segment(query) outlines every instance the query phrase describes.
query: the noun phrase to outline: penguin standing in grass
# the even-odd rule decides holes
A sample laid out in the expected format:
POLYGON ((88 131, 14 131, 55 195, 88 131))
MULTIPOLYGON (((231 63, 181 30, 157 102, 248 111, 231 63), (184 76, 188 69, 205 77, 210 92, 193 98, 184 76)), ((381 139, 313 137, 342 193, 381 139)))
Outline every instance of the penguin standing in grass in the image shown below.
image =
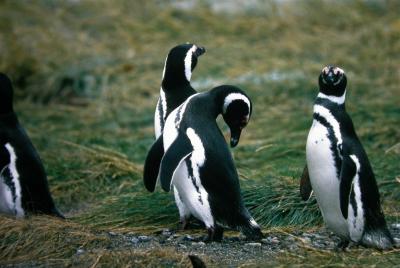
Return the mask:
POLYGON ((13 96, 13 91, 10 79, 5 75, 0 72, 0 212, 18 217, 23 217, 31 213, 47 214, 65 218, 57 209, 50 194, 45 171, 41 161, 29 138, 19 123, 12 106, 13 96))
POLYGON ((238 176, 231 154, 223 136, 216 122, 216 118, 221 113, 231 132, 230 143, 232 147, 237 145, 242 129, 247 125, 252 111, 251 102, 244 92, 235 87, 226 85, 214 88, 209 92, 194 94, 168 116, 163 133, 153 145, 146 159, 144 171, 144 181, 148 191, 154 191, 157 178, 159 173, 162 188, 167 192, 173 186, 182 203, 178 205, 181 219, 186 220, 191 214, 204 223, 208 231, 208 241, 221 241, 223 234, 223 226, 237 229, 241 231, 250 239, 260 239, 262 235, 260 228, 251 216, 243 203, 238 176), (159 146, 163 146, 165 154, 157 154, 160 150, 159 146))
POLYGON ((365 246, 381 249, 391 249, 394 245, 394 241, 387 227, 380 203, 380 197, 375 177, 367 156, 355 132, 352 121, 345 109, 345 99, 347 79, 343 70, 337 67, 328 66, 323 69, 319 77, 319 93, 314 105, 313 118, 313 123, 308 136, 306 149, 307 165, 304 171, 301 186, 302 195, 304 199, 310 196, 312 189, 315 195, 326 225, 339 236, 342 240, 338 246, 344 248, 351 242, 365 246))
POLYGON ((171 49, 166 58, 163 72, 161 89, 160 90, 160 96, 156 107, 154 121, 156 139, 160 136, 163 130, 166 118, 172 111, 186 100, 190 96, 197 92, 192 88, 190 83, 192 72, 197 65, 198 57, 205 53, 205 48, 197 46, 196 45, 187 43, 185 44, 179 45, 171 49))

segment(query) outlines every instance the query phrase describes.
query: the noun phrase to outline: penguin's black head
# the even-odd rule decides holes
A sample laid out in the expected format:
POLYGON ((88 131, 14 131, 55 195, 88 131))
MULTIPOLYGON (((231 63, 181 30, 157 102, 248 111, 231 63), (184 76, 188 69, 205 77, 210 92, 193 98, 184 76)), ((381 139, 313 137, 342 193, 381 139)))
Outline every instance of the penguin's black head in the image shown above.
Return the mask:
POLYGON ((242 130, 244 129, 249 122, 252 110, 252 105, 250 100, 246 94, 242 91, 238 91, 227 94, 224 100, 223 108, 223 112, 222 114, 225 121, 229 127, 231 132, 231 136, 230 143, 231 147, 234 147, 238 144, 242 130))
POLYGON ((2 73, 0 73, 0 114, 6 114, 12 112, 13 110, 12 104, 13 100, 13 90, 11 81, 8 77, 8 76, 2 73))
POLYGON ((171 49, 168 55, 165 63, 163 79, 166 80, 174 80, 175 83, 182 81, 186 82, 190 82, 191 76, 193 71, 197 64, 198 58, 206 51, 204 47, 200 47, 194 44, 185 44, 179 45, 171 49))
POLYGON ((345 74, 343 70, 341 68, 332 66, 327 66, 322 69, 320 76, 319 74, 319 82, 320 92, 328 96, 334 96, 338 97, 342 96, 345 92, 347 83, 347 79, 345 74))

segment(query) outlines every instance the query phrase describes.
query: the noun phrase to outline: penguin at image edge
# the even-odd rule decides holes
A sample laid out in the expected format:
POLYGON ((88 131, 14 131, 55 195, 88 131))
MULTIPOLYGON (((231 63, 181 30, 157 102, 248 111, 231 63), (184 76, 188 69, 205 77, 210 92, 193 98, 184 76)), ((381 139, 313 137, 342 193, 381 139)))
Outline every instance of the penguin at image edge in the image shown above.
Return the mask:
POLYGON ((240 230, 250 239, 262 239, 261 229, 245 207, 241 193, 237 171, 230 151, 226 143, 223 135, 216 122, 216 119, 220 113, 231 130, 231 146, 235 147, 240 137, 242 129, 246 126, 250 118, 252 108, 250 100, 243 91, 233 86, 224 85, 214 88, 208 92, 200 93, 191 96, 168 116, 163 133, 153 145, 147 156, 144 169, 144 181, 149 191, 153 192, 159 174, 162 188, 168 192, 172 186, 181 203, 177 203, 181 220, 184 221, 191 215, 202 221, 208 230, 208 240, 221 241, 223 234, 223 227, 228 227, 240 230), (158 150, 153 147, 164 147, 165 153, 162 158, 153 156, 158 150))
POLYGON ((322 71, 319 77, 319 93, 313 107, 313 123, 308 136, 306 150, 307 164, 303 172, 300 188, 302 199, 307 200, 314 193, 325 223, 329 228, 341 238, 341 243, 337 247, 346 248, 350 242, 379 249, 389 249, 394 247, 394 241, 389 231, 381 208, 379 191, 372 168, 363 147, 356 134, 352 121, 345 108, 345 101, 347 78, 343 70, 337 67, 327 66, 322 71))
POLYGON ((13 90, 11 80, 4 74, 0 72, 0 213, 11 215, 21 218, 32 213, 37 214, 46 214, 64 218, 64 217, 57 209, 51 196, 48 185, 47 178, 43 165, 39 156, 25 131, 20 124, 13 109, 13 90))

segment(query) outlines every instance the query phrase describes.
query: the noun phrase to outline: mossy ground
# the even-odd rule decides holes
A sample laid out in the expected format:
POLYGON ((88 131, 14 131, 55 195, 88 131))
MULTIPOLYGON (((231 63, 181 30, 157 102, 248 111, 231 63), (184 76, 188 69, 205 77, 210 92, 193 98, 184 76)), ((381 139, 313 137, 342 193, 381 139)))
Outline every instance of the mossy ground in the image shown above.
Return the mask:
MULTIPOLYGON (((201 92, 220 84, 234 84, 246 90, 254 104, 253 116, 241 139, 239 146, 232 151, 237 165, 246 202, 265 231, 272 227, 307 230, 316 225, 321 227, 321 219, 314 200, 302 203, 298 195, 298 183, 305 161, 305 142, 311 122, 312 105, 317 93, 317 76, 324 65, 331 64, 341 66, 348 74, 347 110, 352 117, 358 134, 368 154, 379 183, 383 207, 389 223, 399 222, 400 212, 399 164, 400 160, 400 63, 400 19, 398 15, 400 4, 396 1, 306 1, 260 2, 255 9, 218 11, 208 1, 199 1, 189 10, 168 2, 148 1, 42 1, 28 4, 22 1, 0 1, 0 70, 10 75, 16 87, 15 110, 43 159, 54 199, 69 220, 64 222, 46 217, 33 217, 28 220, 16 220, 0 216, 0 264, 103 265, 153 265, 189 265, 180 254, 154 249, 154 254, 124 250, 101 251, 112 243, 100 233, 106 231, 131 232, 147 232, 176 226, 178 217, 172 196, 159 190, 153 194, 147 193, 142 185, 141 172, 146 154, 153 141, 153 114, 158 94, 164 59, 170 47, 189 41, 205 46, 208 51, 200 59, 192 78, 192 85, 201 92), (98 250, 82 258, 76 257, 76 249, 83 248, 98 250)), ((244 262, 244 265, 265 265, 392 266, 400 262, 399 253, 359 249, 344 254, 304 248, 295 254, 282 252, 261 264, 244 262)))

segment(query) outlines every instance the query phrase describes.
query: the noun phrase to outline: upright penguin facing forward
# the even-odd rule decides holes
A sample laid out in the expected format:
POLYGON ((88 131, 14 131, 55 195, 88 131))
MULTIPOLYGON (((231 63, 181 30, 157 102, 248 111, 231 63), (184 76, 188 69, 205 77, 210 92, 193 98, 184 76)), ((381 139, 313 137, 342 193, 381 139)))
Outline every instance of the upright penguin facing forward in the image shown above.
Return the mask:
POLYGON ((174 109, 180 105, 190 96, 197 92, 192 87, 190 83, 192 72, 197 65, 198 57, 205 53, 205 48, 197 46, 196 45, 187 43, 176 46, 170 50, 165 61, 165 64, 162 77, 162 83, 160 91, 160 96, 157 103, 154 120, 155 131, 156 139, 160 136, 163 130, 166 118, 174 109))
POLYGON ((14 215, 17 217, 23 217, 30 213, 37 213, 53 215, 64 218, 62 214, 57 209, 50 194, 45 171, 39 156, 26 133, 19 123, 16 115, 13 110, 13 89, 10 79, 5 75, 0 72, 0 213, 14 215))
POLYGON ((216 122, 216 118, 221 114, 231 130, 231 147, 236 146, 242 130, 249 121, 252 109, 251 102, 244 92, 233 86, 224 86, 215 88, 208 92, 195 94, 188 99, 168 116, 162 136, 154 143, 146 159, 144 171, 144 180, 147 190, 154 191, 158 174, 159 174, 162 188, 168 192, 173 185, 175 193, 181 198, 176 199, 181 219, 186 220, 191 214, 204 223, 208 231, 208 240, 221 240, 223 233, 222 225, 241 230, 248 238, 257 239, 263 237, 260 228, 244 206, 241 194, 238 176, 231 154, 223 136, 216 122), (165 155, 158 153, 160 145, 164 147, 165 155))
POLYGON ((304 199, 309 196, 312 188, 323 216, 325 224, 338 235, 342 240, 339 246, 346 247, 350 241, 366 246, 381 249, 388 249, 394 247, 394 241, 387 227, 380 203, 380 197, 375 177, 367 156, 357 136, 351 119, 345 109, 345 99, 347 79, 345 74, 341 68, 328 66, 323 69, 319 77, 319 93, 314 105, 313 123, 308 136, 306 150, 308 172, 304 170, 301 187, 301 191, 304 199), (311 189, 307 183, 311 181, 311 189))

